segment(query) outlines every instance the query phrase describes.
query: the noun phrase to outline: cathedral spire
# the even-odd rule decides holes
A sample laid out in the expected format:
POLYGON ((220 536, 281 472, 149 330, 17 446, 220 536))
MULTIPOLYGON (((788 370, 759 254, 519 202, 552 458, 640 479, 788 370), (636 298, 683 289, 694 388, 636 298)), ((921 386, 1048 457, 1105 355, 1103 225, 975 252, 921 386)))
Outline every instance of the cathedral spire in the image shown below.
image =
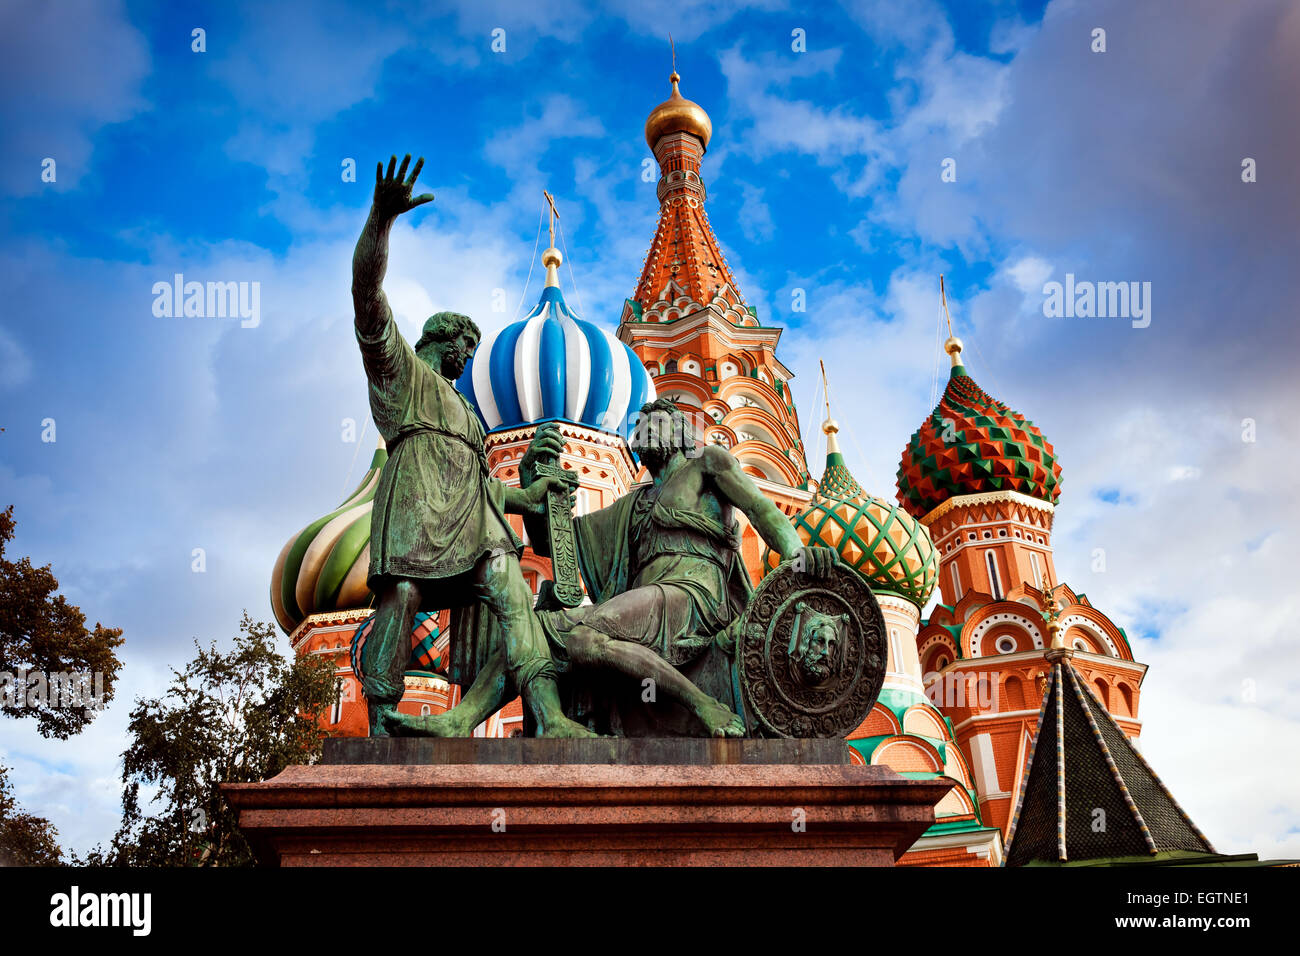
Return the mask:
POLYGON ((660 207, 659 223, 632 300, 645 312, 652 312, 660 302, 668 306, 661 321, 684 317, 710 307, 733 325, 758 326, 757 318, 745 303, 705 213, 706 188, 700 174, 702 158, 712 135, 712 123, 705 109, 682 96, 679 87, 681 78, 674 68, 670 76, 671 95, 651 111, 645 123, 645 137, 662 172, 656 189, 660 207))
MULTIPOLYGON (((635 351, 663 395, 693 409, 707 442, 729 448, 749 474, 768 483, 765 489, 789 513, 806 504, 811 484, 789 381, 793 375, 775 355, 782 329, 760 324, 757 311, 745 303, 705 211, 706 190, 700 175, 701 161, 712 136, 712 123, 704 109, 682 96, 677 69, 670 74, 670 97, 650 111, 644 132, 661 172, 655 195, 660 206, 657 224, 639 279, 620 316, 618 337, 635 351)), ((751 535, 753 556, 757 557, 758 539, 751 535)))

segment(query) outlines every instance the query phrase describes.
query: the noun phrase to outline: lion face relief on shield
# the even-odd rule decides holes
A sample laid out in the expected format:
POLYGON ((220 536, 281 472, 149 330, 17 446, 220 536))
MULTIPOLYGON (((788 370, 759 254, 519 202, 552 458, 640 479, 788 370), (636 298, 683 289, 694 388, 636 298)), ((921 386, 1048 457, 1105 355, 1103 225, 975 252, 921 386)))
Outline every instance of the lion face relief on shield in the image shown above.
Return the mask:
POLYGON ((815 687, 825 683, 838 674, 842 663, 843 637, 849 618, 848 614, 829 615, 810 607, 801 600, 795 605, 796 614, 788 650, 788 660, 794 674, 804 684, 815 687))

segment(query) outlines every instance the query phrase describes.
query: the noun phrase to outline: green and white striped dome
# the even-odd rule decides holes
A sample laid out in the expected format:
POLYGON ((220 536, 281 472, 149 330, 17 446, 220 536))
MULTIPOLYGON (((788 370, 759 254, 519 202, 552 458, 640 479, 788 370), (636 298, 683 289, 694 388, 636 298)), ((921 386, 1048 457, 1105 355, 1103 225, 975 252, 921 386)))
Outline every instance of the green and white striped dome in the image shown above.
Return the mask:
POLYGON ((286 633, 290 633, 309 615, 320 612, 370 607, 373 599, 366 582, 370 553, 369 546, 373 500, 380 473, 388 457, 382 441, 372 457, 369 469, 356 490, 336 509, 312 522, 288 540, 277 559, 273 570, 270 591, 271 602, 277 621, 286 633))

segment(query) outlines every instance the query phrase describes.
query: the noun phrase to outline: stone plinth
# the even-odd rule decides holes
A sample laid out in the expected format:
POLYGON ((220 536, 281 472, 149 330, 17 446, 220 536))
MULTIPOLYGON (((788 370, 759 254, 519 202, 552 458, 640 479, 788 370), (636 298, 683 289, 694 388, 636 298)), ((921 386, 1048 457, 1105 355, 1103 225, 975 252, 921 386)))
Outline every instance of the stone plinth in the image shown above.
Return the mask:
POLYGON ((332 742, 324 764, 291 767, 269 782, 223 786, 226 797, 239 814, 239 825, 265 864, 289 866, 382 865, 451 866, 468 865, 892 865, 934 821, 933 806, 949 788, 946 784, 905 779, 884 767, 849 765, 844 741, 638 739, 634 740, 555 741, 530 739, 433 741, 352 739, 332 742))
POLYGON ((828 739, 604 738, 591 739, 491 738, 425 739, 388 737, 328 738, 324 743, 322 762, 327 765, 498 764, 570 764, 647 765, 816 764, 849 765, 849 750, 844 740, 828 739))

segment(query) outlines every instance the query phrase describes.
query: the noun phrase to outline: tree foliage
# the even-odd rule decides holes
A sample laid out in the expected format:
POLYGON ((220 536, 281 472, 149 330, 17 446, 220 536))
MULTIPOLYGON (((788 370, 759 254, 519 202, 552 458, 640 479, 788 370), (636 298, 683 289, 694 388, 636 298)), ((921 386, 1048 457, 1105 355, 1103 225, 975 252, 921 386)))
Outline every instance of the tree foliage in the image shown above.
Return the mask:
POLYGON ((163 698, 137 701, 129 721, 130 744, 123 754, 123 820, 108 849, 98 848, 78 864, 114 866, 249 865, 255 860, 218 786, 223 783, 260 781, 272 777, 291 764, 312 762, 319 757, 324 734, 317 716, 334 703, 337 693, 332 663, 318 658, 293 656, 288 662, 276 649, 274 625, 251 620, 245 612, 232 650, 222 653, 214 644, 206 648, 195 642, 197 656, 175 676, 163 698))
MULTIPOLYGON (((10 562, 4 555, 5 544, 13 539, 15 525, 12 505, 0 513, 0 673, 15 675, 25 670, 44 674, 75 673, 102 675, 103 703, 111 699, 120 663, 114 650, 122 644, 121 628, 106 628, 97 622, 93 630, 87 630, 84 612, 57 592, 58 584, 48 565, 37 569, 28 558, 10 562)), ((56 706, 49 700, 36 699, 27 706, 2 706, 0 710, 9 717, 35 717, 40 734, 64 739, 81 731, 96 715, 93 708, 56 706)))
POLYGON ((8 769, 0 764, 0 867, 19 866, 58 866, 63 858, 57 839, 57 830, 49 820, 23 811, 14 797, 8 775, 8 769))

